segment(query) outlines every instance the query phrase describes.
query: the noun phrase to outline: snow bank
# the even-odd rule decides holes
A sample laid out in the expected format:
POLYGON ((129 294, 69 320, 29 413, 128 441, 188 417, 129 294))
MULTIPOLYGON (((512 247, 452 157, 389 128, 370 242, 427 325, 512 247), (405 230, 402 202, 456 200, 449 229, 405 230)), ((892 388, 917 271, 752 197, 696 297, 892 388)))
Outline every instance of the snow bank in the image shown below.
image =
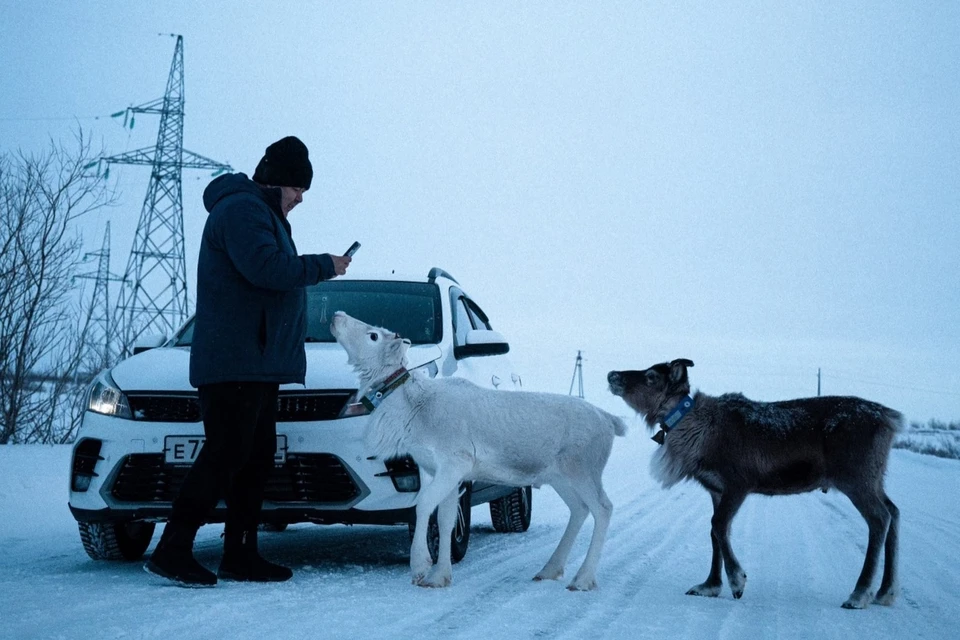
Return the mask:
MULTIPOLYGON (((960 462, 894 450, 888 475, 888 492, 902 510, 901 597, 895 606, 853 611, 839 609, 859 573, 866 536, 865 524, 846 499, 836 492, 776 498, 750 497, 733 525, 733 540, 749 577, 743 599, 735 602, 726 588, 717 600, 684 596, 685 590, 705 577, 708 571, 710 502, 704 490, 686 483, 664 492, 651 481, 647 465, 654 446, 638 423, 625 439, 617 439, 604 480, 615 507, 608 541, 598 570, 601 589, 590 593, 568 593, 561 582, 534 583, 531 579, 556 545, 566 521, 566 508, 551 489, 534 491, 533 525, 526 534, 499 535, 491 529, 487 507, 475 507, 471 546, 448 590, 420 589, 409 584, 407 528, 295 525, 285 532, 263 535, 264 554, 295 569, 293 581, 273 585, 221 584, 216 589, 190 590, 169 586, 144 573, 138 563, 95 563, 84 554, 67 503, 68 446, 0 446, 0 638, 274 638, 397 637, 487 639, 506 638, 832 638, 956 638, 955 617, 960 608, 960 462)), ((198 537, 197 557, 214 568, 220 557, 219 526, 205 526, 198 537)), ((573 553, 584 554, 589 535, 582 534, 573 553)))

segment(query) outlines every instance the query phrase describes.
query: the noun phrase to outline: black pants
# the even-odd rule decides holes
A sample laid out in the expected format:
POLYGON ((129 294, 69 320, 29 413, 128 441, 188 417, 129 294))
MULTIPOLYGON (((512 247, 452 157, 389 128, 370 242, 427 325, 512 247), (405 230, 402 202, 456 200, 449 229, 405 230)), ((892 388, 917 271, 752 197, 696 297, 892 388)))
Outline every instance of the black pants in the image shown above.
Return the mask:
POLYGON ((188 474, 173 507, 170 521, 189 527, 201 527, 221 498, 226 501, 226 529, 248 530, 256 527, 259 523, 265 486, 273 466, 276 449, 276 430, 278 383, 233 382, 200 386, 198 391, 206 441, 188 474))

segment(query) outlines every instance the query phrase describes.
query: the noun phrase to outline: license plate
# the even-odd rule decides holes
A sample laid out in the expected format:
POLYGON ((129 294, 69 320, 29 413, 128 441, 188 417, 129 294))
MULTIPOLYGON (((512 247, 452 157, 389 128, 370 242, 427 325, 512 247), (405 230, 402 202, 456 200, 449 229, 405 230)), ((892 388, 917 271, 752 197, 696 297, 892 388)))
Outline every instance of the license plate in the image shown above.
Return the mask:
MULTIPOLYGON (((205 441, 205 436, 166 436, 164 447, 165 460, 166 464, 185 465, 192 464, 196 459, 205 441)), ((285 464, 287 448, 287 440, 285 435, 278 435, 276 447, 275 464, 285 464)))

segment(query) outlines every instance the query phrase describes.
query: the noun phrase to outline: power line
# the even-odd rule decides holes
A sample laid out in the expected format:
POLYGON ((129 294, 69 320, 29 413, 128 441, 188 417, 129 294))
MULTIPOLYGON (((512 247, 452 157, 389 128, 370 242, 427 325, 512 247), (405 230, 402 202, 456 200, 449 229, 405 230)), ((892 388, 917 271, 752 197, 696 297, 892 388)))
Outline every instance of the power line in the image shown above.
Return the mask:
POLYGON ((895 384, 885 382, 873 381, 856 377, 833 374, 825 377, 831 377, 835 379, 857 382, 862 384, 913 391, 956 397, 960 397, 960 392, 947 390, 895 384))
POLYGON ((0 121, 7 122, 31 122, 54 121, 96 120, 112 118, 112 114, 101 114, 103 115, 83 116, 52 116, 30 117, 0 117, 0 121))
MULTIPOLYGON (((825 384, 827 380, 850 382, 874 386, 891 388, 954 397, 960 397, 960 392, 951 389, 939 388, 928 386, 904 385, 889 382, 885 379, 847 370, 837 369, 822 370, 818 368, 817 372, 812 374, 818 378, 818 386, 822 380, 825 384)), ((811 375, 809 369, 790 372, 768 368, 757 370, 731 365, 717 364, 710 367, 712 377, 718 379, 754 379, 759 378, 764 379, 775 378, 808 380, 811 375)))

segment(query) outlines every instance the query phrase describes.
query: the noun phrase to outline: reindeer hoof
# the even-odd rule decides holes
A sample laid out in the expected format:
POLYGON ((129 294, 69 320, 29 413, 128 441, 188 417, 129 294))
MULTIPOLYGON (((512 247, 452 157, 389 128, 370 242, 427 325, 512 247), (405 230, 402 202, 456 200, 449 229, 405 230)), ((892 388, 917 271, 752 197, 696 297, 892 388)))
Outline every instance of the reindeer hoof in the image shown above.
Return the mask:
POLYGON ((721 591, 721 584, 714 585, 706 583, 703 584, 697 585, 689 589, 686 593, 686 595, 691 595, 707 597, 718 597, 721 591))
POLYGON ((884 606, 891 606, 894 604, 896 597, 896 591, 892 590, 890 592, 878 594, 874 599, 872 603, 884 606))
POLYGON ((858 593, 856 591, 848 598, 849 599, 840 606, 845 609, 865 609, 872 598, 872 593, 868 592, 858 593))
POLYGON ((547 580, 558 580, 562 578, 564 573, 562 568, 558 570, 549 570, 546 568, 544 568, 534 576, 533 580, 537 582, 547 580))
POLYGON ((428 567, 421 570, 415 570, 411 571, 411 584, 420 586, 427 578, 432 569, 432 566, 428 566, 428 567))
POLYGON ((414 576, 413 583, 417 586, 428 588, 443 588, 449 586, 452 582, 452 575, 449 571, 445 571, 441 569, 437 569, 435 564, 434 568, 425 573, 418 576, 414 576))
POLYGON ((739 569, 728 574, 729 582, 732 594, 735 599, 739 599, 742 597, 747 579, 747 575, 741 570, 739 569))
POLYGON ((435 581, 424 579, 417 583, 417 587, 418 586, 425 588, 443 588, 447 587, 451 584, 451 580, 439 580, 435 581))
POLYGON ((584 580, 582 581, 576 581, 572 582, 566 587, 568 591, 586 591, 595 590, 598 586, 595 580, 584 580))

